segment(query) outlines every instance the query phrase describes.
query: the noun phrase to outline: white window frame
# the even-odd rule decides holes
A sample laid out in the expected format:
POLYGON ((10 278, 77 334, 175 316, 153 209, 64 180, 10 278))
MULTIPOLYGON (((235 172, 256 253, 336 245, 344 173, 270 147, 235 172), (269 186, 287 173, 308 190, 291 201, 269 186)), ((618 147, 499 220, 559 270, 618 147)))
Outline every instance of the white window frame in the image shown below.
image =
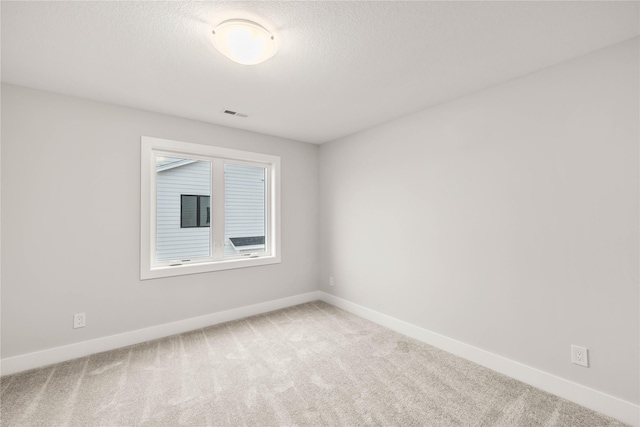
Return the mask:
POLYGON ((280 157, 271 155, 145 136, 141 136, 141 215, 140 276, 142 280, 239 268, 267 265, 281 262, 280 237, 280 157), (211 161, 210 205, 211 209, 210 240, 210 257, 177 262, 156 261, 156 247, 157 243, 156 228, 156 199, 157 195, 156 155, 211 161), (224 161, 255 166, 262 166, 266 168, 266 204, 265 251, 256 253, 239 254, 234 256, 224 255, 225 223, 224 214, 224 161))

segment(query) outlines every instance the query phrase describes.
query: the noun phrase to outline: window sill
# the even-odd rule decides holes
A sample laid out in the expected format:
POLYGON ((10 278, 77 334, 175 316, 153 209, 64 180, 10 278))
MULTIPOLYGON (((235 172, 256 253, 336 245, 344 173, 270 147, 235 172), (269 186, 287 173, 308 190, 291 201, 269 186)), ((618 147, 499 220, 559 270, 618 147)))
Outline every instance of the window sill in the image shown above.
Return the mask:
POLYGON ((212 262, 192 263, 173 266, 166 266, 146 268, 141 270, 141 280, 145 280, 159 278, 186 275, 233 269, 253 267, 281 263, 280 256, 262 256, 255 258, 246 258, 225 260, 212 262))

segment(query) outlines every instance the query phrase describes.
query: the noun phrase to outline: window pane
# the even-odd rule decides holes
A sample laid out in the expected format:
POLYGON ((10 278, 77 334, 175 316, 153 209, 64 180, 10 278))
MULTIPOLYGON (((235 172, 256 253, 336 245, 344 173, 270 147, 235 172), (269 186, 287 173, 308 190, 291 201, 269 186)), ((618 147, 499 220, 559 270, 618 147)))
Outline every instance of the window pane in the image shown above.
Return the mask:
POLYGON ((198 227, 198 198, 208 206, 210 201, 211 163, 206 161, 160 156, 156 156, 157 221, 156 228, 156 260, 161 261, 204 258, 210 256, 210 228, 206 225, 198 227))
POLYGON ((225 163, 225 255, 236 255, 240 254, 265 251, 266 193, 265 181, 266 167, 240 165, 231 163, 225 163))
POLYGON ((197 196, 181 195, 181 228, 193 227, 197 227, 197 219, 196 215, 197 207, 197 196))
POLYGON ((209 226, 210 224, 210 196, 200 196, 200 203, 199 207, 200 211, 200 216, 199 220, 198 225, 202 227, 209 226))

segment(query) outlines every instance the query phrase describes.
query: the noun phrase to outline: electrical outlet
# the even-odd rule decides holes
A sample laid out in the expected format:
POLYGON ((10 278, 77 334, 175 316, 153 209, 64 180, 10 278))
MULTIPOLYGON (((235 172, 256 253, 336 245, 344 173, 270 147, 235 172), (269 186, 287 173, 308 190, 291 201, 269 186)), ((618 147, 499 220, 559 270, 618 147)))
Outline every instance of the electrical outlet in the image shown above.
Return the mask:
POLYGON ((572 345, 571 347, 572 363, 586 367, 589 367, 588 358, 588 349, 586 348, 575 345, 572 345))
POLYGON ((335 282, 334 277, 330 276, 329 279, 329 284, 332 288, 333 287, 335 286, 335 282))
POLYGON ((74 314, 74 323, 73 325, 74 329, 77 328, 82 328, 86 326, 86 314, 84 313, 77 313, 79 314, 74 314))

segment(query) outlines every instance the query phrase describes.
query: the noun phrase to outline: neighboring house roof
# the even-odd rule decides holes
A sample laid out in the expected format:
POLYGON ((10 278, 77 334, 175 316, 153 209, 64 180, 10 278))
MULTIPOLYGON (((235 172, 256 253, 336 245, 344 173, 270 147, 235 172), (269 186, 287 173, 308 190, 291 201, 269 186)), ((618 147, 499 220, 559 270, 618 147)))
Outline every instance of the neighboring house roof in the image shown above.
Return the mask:
POLYGON ((166 157, 161 160, 157 161, 157 172, 161 172, 167 170, 172 169, 189 164, 196 162, 196 160, 177 158, 166 157))

